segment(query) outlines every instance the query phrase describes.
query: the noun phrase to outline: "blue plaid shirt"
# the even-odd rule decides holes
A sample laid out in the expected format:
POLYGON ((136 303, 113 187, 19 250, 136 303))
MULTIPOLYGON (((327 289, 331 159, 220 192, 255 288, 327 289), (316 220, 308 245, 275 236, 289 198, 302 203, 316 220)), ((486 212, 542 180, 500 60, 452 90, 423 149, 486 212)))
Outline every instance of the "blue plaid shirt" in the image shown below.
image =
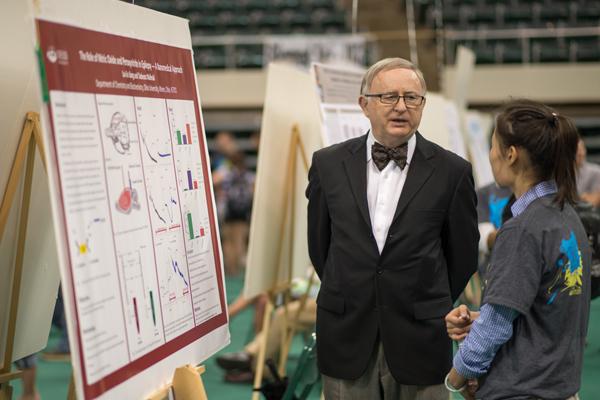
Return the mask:
POLYGON ((524 212, 527 207, 535 200, 542 197, 557 193, 557 189, 556 184, 554 180, 547 181, 543 181, 537 184, 531 188, 524 194, 515 201, 511 207, 511 211, 514 218, 523 212, 524 212))
MULTIPOLYGON (((461 343, 453 361, 453 365, 460 375, 466 378, 476 378, 486 373, 499 348, 511 338, 513 333, 513 321, 519 315, 518 311, 508 307, 495 304, 484 304, 480 310, 480 316, 473 324, 471 330, 465 340, 461 343)), ((511 207, 513 217, 520 215, 535 200, 557 192, 556 182, 552 180, 541 182, 531 188, 527 192, 517 199, 511 207)))

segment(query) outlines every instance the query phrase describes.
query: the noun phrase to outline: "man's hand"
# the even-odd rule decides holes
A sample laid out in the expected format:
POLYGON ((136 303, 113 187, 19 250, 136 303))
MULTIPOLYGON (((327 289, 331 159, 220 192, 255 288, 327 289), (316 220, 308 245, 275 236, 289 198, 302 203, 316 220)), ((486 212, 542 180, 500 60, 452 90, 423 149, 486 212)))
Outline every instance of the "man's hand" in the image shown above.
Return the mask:
POLYGON ((462 340, 466 337, 470 330, 474 318, 472 318, 471 313, 465 305, 461 305, 447 314, 445 318, 447 331, 450 338, 456 341, 462 340))

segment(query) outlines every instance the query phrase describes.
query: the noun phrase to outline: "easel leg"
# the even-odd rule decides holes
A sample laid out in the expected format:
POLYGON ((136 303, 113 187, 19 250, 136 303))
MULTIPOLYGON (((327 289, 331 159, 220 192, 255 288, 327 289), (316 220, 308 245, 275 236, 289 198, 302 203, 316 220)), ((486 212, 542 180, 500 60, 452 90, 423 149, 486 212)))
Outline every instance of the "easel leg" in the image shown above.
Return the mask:
POLYGON ((287 363, 289 352, 293 338, 296 332, 296 331, 290 324, 288 319, 285 325, 284 330, 284 334, 280 349, 279 368, 279 374, 282 376, 286 375, 285 370, 287 363))
POLYGON ((2 240, 3 234, 13 201, 13 199, 17 191, 22 171, 23 165, 28 155, 28 147, 32 143, 31 138, 35 125, 35 115, 32 113, 28 113, 24 124, 21 136, 12 165, 11 170, 0 208, 0 241, 2 240))
MULTIPOLYGON (((262 334, 260 346, 260 350, 258 355, 256 367, 253 387, 256 389, 260 387, 261 385, 264 372, 265 360, 266 346, 266 342, 270 325, 271 316, 274 307, 273 302, 273 298, 269 293, 269 299, 267 303, 264 315, 262 330, 262 334)), ((252 400, 260 400, 260 393, 256 391, 252 395, 252 400)))
POLYGON ((71 375, 67 396, 67 400, 76 400, 75 384, 74 379, 74 375, 71 375))
POLYGON ((26 165, 17 236, 17 247, 12 282, 7 331, 7 337, 4 358, 0 367, 0 399, 11 400, 13 391, 9 381, 21 376, 23 372, 12 373, 11 369, 19 299, 23 266, 25 243, 27 230, 29 207, 30 203, 35 155, 36 141, 31 139, 34 128, 39 118, 36 113, 28 113, 23 129, 22 134, 13 163, 7 187, 4 193, 0 210, 0 239, 1 241, 6 223, 21 176, 22 165, 25 161, 26 165))
POLYGON ((278 371, 281 377, 286 375, 286 367, 290 349, 291 348, 291 344, 296 333, 299 316, 305 305, 305 301, 301 300, 294 301, 289 301, 285 304, 284 323, 282 327, 282 338, 280 346, 278 371))
POLYGON ((0 400, 11 400, 13 391, 9 381, 1 385, 0 386, 0 400))
MULTIPOLYGON (((256 389, 260 387, 264 373, 267 340, 273 312, 275 295, 279 293, 284 293, 284 321, 282 325, 282 342, 278 367, 280 375, 284 375, 290 345, 295 329, 288 314, 289 292, 293 275, 293 251, 290 250, 286 261, 282 260, 283 247, 281 243, 277 250, 276 259, 278 263, 287 265, 286 276, 281 276, 285 271, 279 271, 268 294, 269 300, 267 304, 263 320, 262 336, 260 341, 254 380, 254 388, 256 389), (284 280, 286 284, 281 285, 284 280)), ((279 228, 279 236, 283 242, 286 235, 286 229, 289 230, 287 246, 293 249, 294 237, 293 219, 295 215, 295 207, 294 192, 296 185, 296 172, 297 154, 299 150, 305 173, 308 172, 308 163, 298 127, 294 125, 292 129, 286 173, 285 185, 283 193, 283 204, 285 208, 284 215, 279 228)), ((259 400, 260 392, 254 392, 251 400, 259 400)))

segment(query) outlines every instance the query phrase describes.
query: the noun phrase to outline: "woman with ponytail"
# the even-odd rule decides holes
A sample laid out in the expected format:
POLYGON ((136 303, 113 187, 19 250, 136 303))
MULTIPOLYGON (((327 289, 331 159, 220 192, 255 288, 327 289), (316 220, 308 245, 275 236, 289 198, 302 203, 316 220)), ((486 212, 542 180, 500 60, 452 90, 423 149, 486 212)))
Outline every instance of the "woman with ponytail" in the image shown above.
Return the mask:
POLYGON ((497 116, 490 154, 490 160, 496 182, 511 189, 517 199, 510 209, 512 216, 499 230, 484 284, 482 306, 479 313, 471 312, 464 306, 453 309, 446 318, 448 333, 453 340, 463 339, 445 383, 449 391, 460 391, 465 398, 500 399, 576 399, 580 384, 583 353, 589 313, 591 252, 585 231, 572 205, 576 201, 575 162, 578 134, 571 120, 542 104, 526 100, 509 102, 497 116))

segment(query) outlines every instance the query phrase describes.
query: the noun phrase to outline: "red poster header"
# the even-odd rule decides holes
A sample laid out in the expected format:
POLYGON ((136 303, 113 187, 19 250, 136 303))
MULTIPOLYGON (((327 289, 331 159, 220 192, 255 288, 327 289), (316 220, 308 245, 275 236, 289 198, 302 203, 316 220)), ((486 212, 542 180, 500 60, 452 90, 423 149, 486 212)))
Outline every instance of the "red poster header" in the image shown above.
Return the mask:
POLYGON ((172 99, 196 99, 194 75, 195 71, 191 55, 191 50, 173 47, 116 35, 86 30, 70 26, 39 20, 40 44, 45 63, 48 89, 105 94, 115 94, 172 99))

